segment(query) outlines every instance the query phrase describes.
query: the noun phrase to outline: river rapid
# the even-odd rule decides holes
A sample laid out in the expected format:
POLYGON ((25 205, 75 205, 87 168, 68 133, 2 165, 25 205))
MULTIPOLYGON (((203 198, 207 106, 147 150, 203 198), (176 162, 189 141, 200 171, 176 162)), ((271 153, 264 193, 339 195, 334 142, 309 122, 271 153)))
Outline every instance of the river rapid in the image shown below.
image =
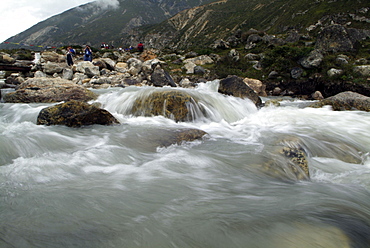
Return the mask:
POLYGON ((97 102, 116 117, 122 124, 110 126, 93 125, 80 128, 35 125, 40 110, 53 104, 22 104, 0 103, 0 247, 49 247, 87 247, 91 248, 120 247, 177 247, 181 248, 194 247, 204 248, 211 247, 282 247, 370 247, 370 113, 358 111, 334 111, 329 107, 317 109, 305 107, 310 102, 286 98, 279 107, 269 106, 258 109, 249 101, 217 93, 218 81, 201 84, 195 89, 180 89, 198 98, 202 111, 192 107, 193 121, 178 122, 162 117, 131 116, 128 111, 137 97, 164 89, 148 87, 135 87, 95 90, 99 95, 97 102), (295 180, 284 166, 284 161, 274 152, 277 144, 285 139, 298 140, 307 153, 310 180, 295 180), (165 132, 185 128, 196 128, 208 132, 205 139, 162 147, 155 140, 165 132), (283 177, 266 173, 260 165, 267 161, 275 161, 287 174, 283 177))

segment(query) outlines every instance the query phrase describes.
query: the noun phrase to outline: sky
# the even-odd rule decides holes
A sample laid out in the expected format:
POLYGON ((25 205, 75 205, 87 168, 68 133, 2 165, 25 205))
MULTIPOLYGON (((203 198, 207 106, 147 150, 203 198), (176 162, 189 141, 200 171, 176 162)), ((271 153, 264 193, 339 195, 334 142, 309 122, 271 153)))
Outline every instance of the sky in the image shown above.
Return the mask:
MULTIPOLYGON (((5 1, 1 1, 0 6, 0 43, 11 37, 31 27, 41 21, 72 8, 89 2, 93 2, 93 0, 22 0, 9 0, 5 1)), ((98 0, 101 2, 110 2, 113 0, 98 0)))

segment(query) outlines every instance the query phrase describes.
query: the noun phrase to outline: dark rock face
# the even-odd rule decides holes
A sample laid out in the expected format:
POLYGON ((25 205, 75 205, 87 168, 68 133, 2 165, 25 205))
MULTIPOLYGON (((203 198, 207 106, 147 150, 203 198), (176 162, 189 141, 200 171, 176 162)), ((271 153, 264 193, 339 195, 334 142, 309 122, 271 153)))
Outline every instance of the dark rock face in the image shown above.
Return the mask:
POLYGON ((87 101, 92 100, 96 98, 95 94, 89 90, 81 86, 75 84, 70 81, 64 79, 52 78, 30 78, 20 85, 16 91, 8 94, 4 96, 4 102, 21 103, 39 103, 43 102, 45 103, 65 101, 72 100, 87 101))
POLYGON ((192 121, 194 117, 191 114, 188 108, 188 105, 197 105, 196 101, 193 97, 186 93, 181 91, 173 90, 168 90, 164 91, 154 92, 147 96, 136 99, 134 103, 131 111, 133 115, 138 116, 154 116, 161 115, 167 118, 172 119, 176 121, 192 121))
POLYGON ((70 127, 78 127, 97 124, 104 125, 109 125, 119 123, 117 119, 111 114, 107 111, 99 108, 95 106, 79 101, 72 100, 65 103, 60 104, 46 108, 42 109, 39 114, 37 120, 37 125, 64 125, 70 127))
POLYGON ((350 29, 338 24, 334 24, 327 27, 322 30, 319 34, 317 38, 316 45, 316 49, 327 52, 338 52, 351 51, 355 50, 355 43, 368 37, 368 34, 363 30, 354 29, 350 29))
POLYGON ((220 83, 219 87, 218 92, 227 95, 231 95, 237 97, 250 99, 257 107, 261 107, 262 105, 262 101, 258 94, 254 92, 254 90, 244 83, 242 78, 235 76, 229 76, 226 78, 221 80, 220 83))
POLYGON ((343 92, 331 97, 327 98, 316 103, 310 105, 310 107, 314 107, 318 108, 323 106, 326 105, 331 105, 333 109, 334 110, 338 111, 347 110, 351 110, 355 109, 369 112, 370 110, 370 97, 365 96, 354 92, 350 92, 348 90, 347 92, 343 92))
POLYGON ((169 73, 165 71, 161 68, 156 68, 152 74, 151 75, 151 84, 152 82, 153 86, 160 87, 167 86, 176 87, 176 85, 173 79, 169 73))

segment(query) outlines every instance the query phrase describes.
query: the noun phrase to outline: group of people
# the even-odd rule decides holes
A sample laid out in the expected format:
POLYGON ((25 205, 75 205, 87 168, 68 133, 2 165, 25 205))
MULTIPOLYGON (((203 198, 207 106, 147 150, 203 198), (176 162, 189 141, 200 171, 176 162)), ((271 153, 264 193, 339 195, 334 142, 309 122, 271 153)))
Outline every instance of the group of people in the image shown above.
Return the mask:
MULTIPOLYGON (((68 66, 73 66, 74 62, 73 61, 73 56, 77 54, 76 53, 75 51, 72 47, 68 47, 67 49, 67 53, 66 58, 67 56, 67 62, 68 66)), ((92 62, 92 51, 91 49, 87 44, 84 49, 84 61, 88 61, 92 62)), ((137 45, 137 49, 139 52, 143 52, 144 48, 144 46, 142 42, 141 42, 137 45)))
MULTIPOLYGON (((68 47, 67 50, 66 59, 67 57, 67 65, 69 66, 73 66, 74 62, 73 61, 73 56, 77 54, 76 53, 75 51, 72 47, 68 47)), ((87 44, 84 49, 84 61, 88 61, 92 62, 92 51, 91 49, 87 44)))

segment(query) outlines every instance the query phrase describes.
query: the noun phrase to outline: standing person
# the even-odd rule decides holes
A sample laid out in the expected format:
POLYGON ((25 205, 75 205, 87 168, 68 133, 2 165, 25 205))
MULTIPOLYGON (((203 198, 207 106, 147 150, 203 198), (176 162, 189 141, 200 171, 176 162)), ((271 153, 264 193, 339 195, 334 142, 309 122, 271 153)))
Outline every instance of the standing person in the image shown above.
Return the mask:
POLYGON ((142 42, 140 42, 137 46, 137 48, 139 52, 143 52, 144 48, 144 46, 142 42))
POLYGON ((92 51, 91 49, 87 44, 84 50, 84 61, 90 61, 91 63, 92 59, 92 51))
POLYGON ((75 53, 74 49, 72 47, 68 47, 67 50, 67 62, 68 66, 73 66, 74 62, 73 61, 73 56, 75 53))

